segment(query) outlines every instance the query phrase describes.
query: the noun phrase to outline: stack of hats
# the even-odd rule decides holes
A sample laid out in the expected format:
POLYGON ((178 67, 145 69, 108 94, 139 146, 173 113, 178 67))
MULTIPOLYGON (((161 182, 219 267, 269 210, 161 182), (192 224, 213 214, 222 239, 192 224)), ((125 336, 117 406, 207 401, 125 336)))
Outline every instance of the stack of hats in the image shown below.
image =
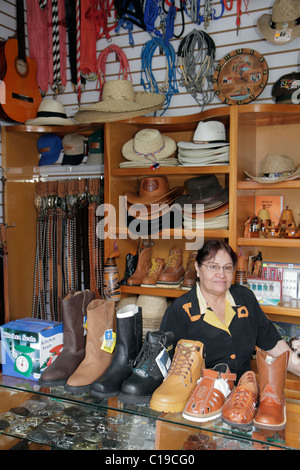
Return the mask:
POLYGON ((85 142, 86 138, 82 135, 74 133, 70 134, 67 134, 63 137, 62 142, 64 151, 64 155, 62 163, 64 165, 79 165, 83 161, 85 154, 85 142))
POLYGON ((91 134, 88 139, 88 158, 86 163, 89 164, 97 165, 105 163, 104 162, 104 134, 103 129, 99 129, 91 134))
POLYGON ((189 229, 227 229, 229 225, 229 195, 227 189, 222 188, 216 176, 207 174, 192 178, 186 181, 187 190, 187 194, 177 199, 177 204, 181 204, 183 216, 183 227, 189 229))
POLYGON ((128 161, 119 163, 120 168, 131 168, 129 167, 143 168, 152 167, 154 170, 160 166, 173 166, 178 164, 178 161, 174 157, 176 149, 176 142, 170 137, 166 135, 162 135, 157 129, 144 129, 137 132, 134 137, 124 144, 122 148, 122 155, 128 161))
POLYGON ((226 140, 226 133, 224 123, 217 121, 206 121, 208 122, 201 121, 198 124, 193 137, 193 142, 184 142, 182 141, 178 142, 178 161, 180 165, 189 166, 225 165, 229 163, 229 144, 226 140))
POLYGON ((134 233, 137 237, 148 237, 155 233, 164 229, 179 227, 182 225, 182 217, 181 210, 176 209, 176 202, 179 197, 183 195, 184 191, 184 186, 177 186, 170 190, 167 176, 161 176, 153 177, 142 177, 139 182, 138 192, 126 191, 124 194, 127 207, 127 224, 130 231, 134 233))
POLYGON ((45 133, 38 138, 37 143, 37 147, 40 155, 39 162, 38 166, 51 165, 57 163, 61 163, 63 156, 63 146, 61 137, 55 134, 45 133))
POLYGON ((77 123, 72 119, 68 118, 65 109, 63 105, 59 100, 46 98, 42 100, 40 104, 38 109, 36 118, 32 119, 26 121, 25 124, 34 126, 37 125, 48 126, 46 125, 55 126, 64 126, 73 125, 77 123))

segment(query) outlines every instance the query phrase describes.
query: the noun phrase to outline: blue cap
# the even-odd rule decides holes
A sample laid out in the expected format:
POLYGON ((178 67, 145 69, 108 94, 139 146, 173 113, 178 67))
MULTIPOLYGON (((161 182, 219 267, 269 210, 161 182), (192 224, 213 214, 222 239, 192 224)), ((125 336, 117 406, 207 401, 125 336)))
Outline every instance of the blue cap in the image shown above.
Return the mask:
POLYGON ((62 140, 59 136, 54 134, 46 133, 39 137, 37 142, 37 146, 40 154, 39 166, 50 165, 54 163, 58 160, 61 150, 63 149, 62 140))

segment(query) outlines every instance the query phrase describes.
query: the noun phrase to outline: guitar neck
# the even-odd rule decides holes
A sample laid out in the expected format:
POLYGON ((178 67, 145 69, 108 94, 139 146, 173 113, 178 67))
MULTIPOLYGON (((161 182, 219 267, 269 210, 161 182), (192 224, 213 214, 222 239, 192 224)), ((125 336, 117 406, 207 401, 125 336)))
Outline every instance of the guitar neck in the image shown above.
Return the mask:
POLYGON ((17 28, 18 50, 18 58, 23 60, 26 61, 25 39, 25 34, 24 13, 24 4, 23 0, 17 0, 17 28))

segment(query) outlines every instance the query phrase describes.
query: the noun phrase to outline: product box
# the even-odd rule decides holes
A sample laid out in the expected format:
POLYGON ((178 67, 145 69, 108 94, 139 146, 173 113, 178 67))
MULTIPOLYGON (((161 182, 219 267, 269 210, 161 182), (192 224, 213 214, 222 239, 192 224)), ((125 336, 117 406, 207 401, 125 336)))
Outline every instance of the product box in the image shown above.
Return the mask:
POLYGON ((268 305, 275 306, 279 305, 281 299, 282 291, 282 282, 278 280, 274 280, 258 278, 249 278, 247 281, 247 286, 255 295, 258 301, 262 305, 268 305))
POLYGON ((61 351, 63 346, 63 324, 60 322, 43 320, 31 318, 24 318, 13 321, 1 326, 1 352, 2 374, 22 378, 26 377, 30 380, 37 380, 40 378, 42 371, 54 361, 61 351))

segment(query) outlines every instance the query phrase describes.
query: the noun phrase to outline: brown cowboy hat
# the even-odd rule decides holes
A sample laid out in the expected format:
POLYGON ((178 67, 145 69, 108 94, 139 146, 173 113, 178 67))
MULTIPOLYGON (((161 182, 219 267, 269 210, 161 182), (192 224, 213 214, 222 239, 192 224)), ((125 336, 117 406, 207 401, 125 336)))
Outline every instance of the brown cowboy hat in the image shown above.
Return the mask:
POLYGON ((170 189, 168 181, 166 176, 159 176, 155 177, 149 176, 151 177, 144 177, 140 179, 138 192, 125 191, 124 195, 130 204, 142 204, 147 205, 156 203, 165 204, 163 203, 169 204, 184 193, 184 187, 178 186, 170 189))

